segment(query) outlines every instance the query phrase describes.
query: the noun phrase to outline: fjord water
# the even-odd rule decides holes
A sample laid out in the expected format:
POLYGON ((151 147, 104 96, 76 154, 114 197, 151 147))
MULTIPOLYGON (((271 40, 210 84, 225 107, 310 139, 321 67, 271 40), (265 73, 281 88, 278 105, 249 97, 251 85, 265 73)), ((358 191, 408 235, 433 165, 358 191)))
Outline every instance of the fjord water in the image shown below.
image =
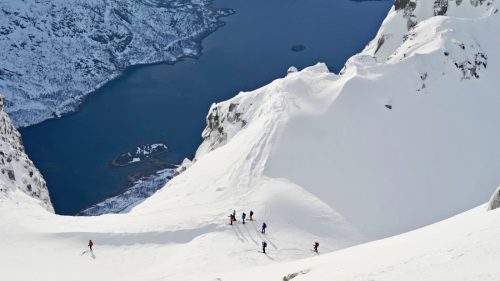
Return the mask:
POLYGON ((161 64, 131 67, 119 78, 109 83, 91 95, 77 112, 59 119, 49 121, 21 130, 27 152, 46 179, 55 211, 60 214, 73 214, 123 190, 130 175, 142 174, 166 167, 165 163, 178 164, 186 157, 191 158, 202 140, 200 135, 205 125, 205 117, 211 104, 230 98, 240 91, 253 90, 277 78, 284 76, 288 67, 294 65, 300 69, 324 61, 333 72, 338 72, 348 57, 360 51, 375 35, 383 19, 392 5, 392 1, 304 0, 216 0, 214 6, 234 9, 236 13, 222 20, 227 24, 204 39, 202 55, 198 58, 186 58, 174 64, 161 64), (139 144, 165 142, 171 151, 161 156, 161 162, 151 162, 131 165, 123 168, 110 167, 110 163, 113 158, 132 149, 139 144), (304 45, 305 49, 299 52, 291 51, 293 45, 304 45))

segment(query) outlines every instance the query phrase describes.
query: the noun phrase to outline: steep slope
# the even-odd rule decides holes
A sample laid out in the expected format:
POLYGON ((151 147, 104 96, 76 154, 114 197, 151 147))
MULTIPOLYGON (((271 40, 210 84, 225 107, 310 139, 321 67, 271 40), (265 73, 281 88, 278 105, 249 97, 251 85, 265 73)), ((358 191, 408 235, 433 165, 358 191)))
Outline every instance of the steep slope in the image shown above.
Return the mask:
POLYGON ((82 102, 84 96, 119 75, 127 66, 167 61, 172 62, 183 56, 198 55, 200 48, 199 43, 200 39, 220 26, 219 17, 230 13, 230 11, 209 8, 210 1, 186 0, 162 1, 140 0, 88 0, 84 1, 66 0, 45 0, 41 1, 0 1, 0 90, 7 98, 6 109, 16 126, 28 126, 73 110, 82 102))
POLYGON ((3 110, 4 100, 3 96, 0 96, 0 204, 7 200, 9 201, 34 204, 40 204, 48 211, 53 212, 46 184, 41 174, 33 164, 26 154, 24 150, 19 132, 15 128, 7 115, 3 110))

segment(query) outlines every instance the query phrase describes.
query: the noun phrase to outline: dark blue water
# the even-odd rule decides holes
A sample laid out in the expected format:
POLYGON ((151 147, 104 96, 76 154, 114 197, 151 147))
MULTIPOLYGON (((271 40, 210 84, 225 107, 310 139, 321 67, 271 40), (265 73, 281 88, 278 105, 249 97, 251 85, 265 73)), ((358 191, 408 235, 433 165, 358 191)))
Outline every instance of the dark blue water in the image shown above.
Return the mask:
POLYGON ((326 62, 333 71, 338 72, 348 57, 360 51, 375 35, 383 19, 392 5, 392 1, 375 1, 359 2, 344 0, 216 0, 214 5, 235 10, 236 14, 224 19, 226 25, 204 39, 202 56, 197 59, 187 58, 173 65, 163 64, 134 67, 127 70, 122 77, 109 83, 90 96, 79 112, 56 120, 47 121, 21 131, 28 154, 41 171, 47 181, 56 212, 60 214, 73 214, 124 189, 130 175, 137 175, 157 170, 171 163, 179 163, 184 157, 192 157, 201 140, 200 135, 205 125, 205 117, 211 104, 234 96, 238 91, 255 89, 285 74, 288 67, 292 65, 302 68, 320 62, 326 62), (122 168, 111 167, 109 163, 115 157, 141 144, 160 142, 168 143, 171 152, 162 155, 161 162, 137 164, 122 168), (305 49, 299 52, 290 50, 293 45, 304 45, 305 49))

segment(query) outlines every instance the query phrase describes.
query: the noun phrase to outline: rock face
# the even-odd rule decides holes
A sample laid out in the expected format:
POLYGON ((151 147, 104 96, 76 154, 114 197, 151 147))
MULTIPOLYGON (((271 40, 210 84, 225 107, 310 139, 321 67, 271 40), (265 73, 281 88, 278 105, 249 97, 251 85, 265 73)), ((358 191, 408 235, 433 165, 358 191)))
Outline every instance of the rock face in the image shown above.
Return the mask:
POLYGON ((246 116, 251 109, 252 104, 249 99, 241 98, 231 99, 231 102, 224 102, 212 105, 206 118, 207 125, 202 134, 204 141, 198 150, 196 155, 199 156, 215 149, 223 145, 235 134, 248 123, 247 122, 242 115, 244 111, 246 116))
POLYGON ((86 95, 108 81, 116 77, 127 67, 131 65, 167 61, 172 62, 182 56, 199 54, 199 39, 223 24, 217 19, 221 16, 229 14, 229 10, 217 10, 209 7, 210 0, 179 0, 167 1, 145 0, 43 0, 41 1, 0 1, 0 90, 7 98, 6 110, 17 127, 27 126, 74 110, 86 95))
MULTIPOLYGON (((430 1, 420 0, 396 0, 394 5, 393 12, 389 14, 375 39, 367 48, 363 53, 374 55, 378 61, 389 60, 401 45, 401 42, 414 39, 415 35, 414 30, 418 24, 430 18, 438 16, 463 17, 473 19, 477 18, 491 10, 494 0, 434 0, 430 1)), ((477 53, 478 59, 470 57, 463 61, 464 65, 460 62, 457 63, 457 68, 466 68, 465 72, 471 72, 468 64, 479 65, 488 58, 479 50, 477 53)), ((467 46, 466 42, 456 42, 457 46, 463 49, 467 46)), ((464 78, 466 79, 477 76, 473 73, 464 74, 464 78)), ((475 72, 478 68, 474 66, 472 72, 475 72)))
POLYGON ((20 200, 25 201, 26 198, 22 199, 23 195, 18 193, 20 191, 33 198, 41 205, 49 211, 53 212, 53 208, 51 204, 46 184, 41 174, 33 164, 26 154, 23 147, 20 135, 10 120, 6 113, 2 110, 4 99, 0 95, 0 199, 9 198, 14 201, 20 200), (15 196, 17 199, 11 198, 15 196))

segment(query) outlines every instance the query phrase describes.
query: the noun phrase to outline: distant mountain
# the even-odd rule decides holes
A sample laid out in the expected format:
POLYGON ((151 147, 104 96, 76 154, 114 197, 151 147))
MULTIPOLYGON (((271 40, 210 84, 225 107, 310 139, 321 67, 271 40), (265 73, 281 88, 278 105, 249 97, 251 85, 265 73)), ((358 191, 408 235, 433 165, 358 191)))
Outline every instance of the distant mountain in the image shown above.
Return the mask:
POLYGON ((229 14, 229 10, 218 10, 211 8, 209 0, 176 0, 172 1, 150 0, 43 0, 39 1, 0 1, 0 90, 6 97, 6 110, 18 128, 38 123, 46 119, 66 113, 76 109, 86 95, 119 75, 127 67, 131 65, 161 62, 172 62, 183 56, 192 56, 200 53, 200 39, 221 25, 218 17, 229 14))

